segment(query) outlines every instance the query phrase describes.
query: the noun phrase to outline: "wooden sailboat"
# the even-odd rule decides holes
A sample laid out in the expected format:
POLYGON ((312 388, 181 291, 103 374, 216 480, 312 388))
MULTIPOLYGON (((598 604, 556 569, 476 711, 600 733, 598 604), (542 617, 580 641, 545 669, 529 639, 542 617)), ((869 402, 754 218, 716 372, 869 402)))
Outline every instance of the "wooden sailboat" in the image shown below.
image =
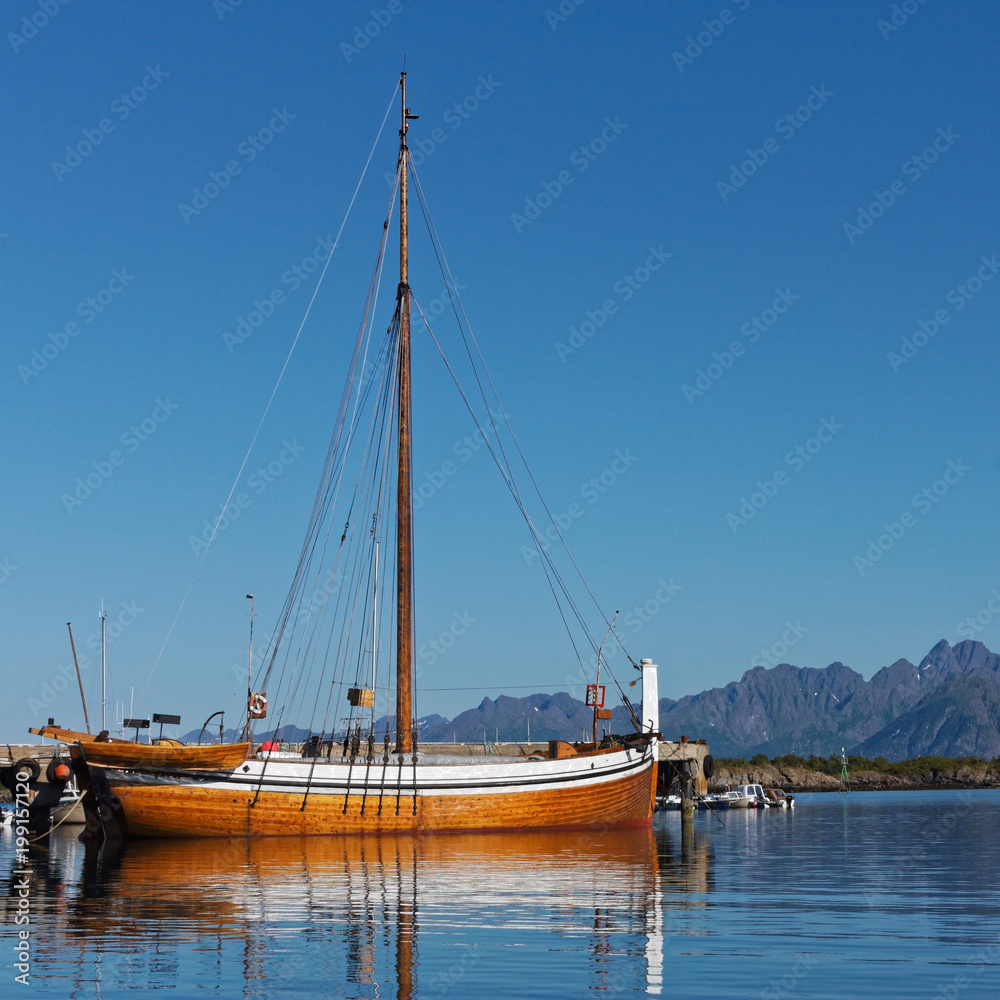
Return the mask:
MULTIPOLYGON (((373 466, 384 484, 389 457, 395 457, 395 739, 391 748, 388 728, 378 748, 374 728, 374 688, 358 682, 346 692, 352 711, 372 708, 372 724, 366 733, 359 724, 336 746, 326 725, 299 759, 266 752, 225 763, 192 763, 167 750, 159 760, 115 756, 119 744, 107 744, 95 753, 92 742, 74 747, 74 754, 120 804, 128 834, 144 836, 208 836, 415 832, 651 824, 656 780, 658 727, 656 668, 650 660, 641 661, 641 709, 638 713, 626 702, 635 730, 631 735, 578 744, 552 742, 548 751, 515 757, 428 754, 417 748, 413 722, 412 665, 412 519, 410 352, 410 291, 408 272, 408 153, 406 137, 412 115, 406 105, 405 73, 401 76, 402 106, 397 180, 400 217, 400 273, 390 347, 386 348, 384 423, 393 428, 391 451, 370 447, 373 466)), ((373 675, 378 645, 378 618, 359 612, 348 621, 369 620, 373 675)), ((379 508, 352 519, 370 522, 374 553, 378 553, 379 508)), ((318 608, 325 613, 340 582, 332 571, 318 608)), ((317 543, 306 541, 296 578, 304 575, 317 543)), ((323 478, 339 487, 339 475, 329 459, 323 478)), ((333 538, 340 533, 340 522, 311 537, 333 538)), ((318 499, 310 526, 313 531, 326 501, 318 499)), ((294 621, 293 602, 290 595, 284 615, 294 621)), ((338 423, 349 408, 342 400, 338 423)), ((343 400, 353 399, 350 381, 343 400)), ((313 598, 303 617, 313 616, 313 598)), ((250 706, 262 693, 250 692, 250 706)))

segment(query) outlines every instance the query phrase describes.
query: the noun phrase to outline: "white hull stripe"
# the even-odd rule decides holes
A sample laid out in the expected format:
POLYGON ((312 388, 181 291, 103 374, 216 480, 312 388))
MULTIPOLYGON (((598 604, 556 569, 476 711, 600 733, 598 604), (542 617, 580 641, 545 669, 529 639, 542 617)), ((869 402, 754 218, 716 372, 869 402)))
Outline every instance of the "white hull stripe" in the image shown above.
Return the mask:
POLYGON ((329 764, 317 765, 310 775, 267 773, 262 767, 259 773, 234 771, 221 780, 217 772, 186 772, 182 774, 160 771, 130 772, 106 771, 110 786, 181 785, 220 791, 234 791, 236 786, 255 791, 330 795, 415 794, 461 795, 505 793, 530 790, 541 786, 573 788, 603 784, 624 775, 647 769, 651 763, 650 754, 627 759, 618 765, 549 776, 542 774, 520 777, 495 773, 496 769, 491 767, 492 775, 466 773, 463 780, 457 781, 430 775, 428 771, 447 772, 445 767, 417 767, 417 781, 413 780, 414 767, 404 765, 401 776, 397 765, 387 766, 383 775, 383 764, 356 765, 350 778, 346 775, 347 765, 333 765, 342 774, 327 778, 329 764))

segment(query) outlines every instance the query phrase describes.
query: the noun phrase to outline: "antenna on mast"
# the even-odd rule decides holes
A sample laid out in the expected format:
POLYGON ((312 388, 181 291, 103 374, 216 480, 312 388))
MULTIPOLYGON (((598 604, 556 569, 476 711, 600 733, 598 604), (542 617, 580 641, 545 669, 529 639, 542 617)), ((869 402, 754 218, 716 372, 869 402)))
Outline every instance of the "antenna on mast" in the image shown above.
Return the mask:
POLYGON ((599 718, 610 717, 610 710, 605 715, 603 691, 600 684, 600 678, 601 662, 603 647, 611 633, 619 612, 617 611, 598 650, 596 683, 588 688, 593 690, 593 743, 597 743, 597 723, 599 718))
POLYGON ((244 739, 249 739, 250 725, 253 698, 252 681, 252 636, 254 609, 254 595, 248 593, 245 597, 251 601, 249 641, 248 666, 248 703, 246 729, 244 739))

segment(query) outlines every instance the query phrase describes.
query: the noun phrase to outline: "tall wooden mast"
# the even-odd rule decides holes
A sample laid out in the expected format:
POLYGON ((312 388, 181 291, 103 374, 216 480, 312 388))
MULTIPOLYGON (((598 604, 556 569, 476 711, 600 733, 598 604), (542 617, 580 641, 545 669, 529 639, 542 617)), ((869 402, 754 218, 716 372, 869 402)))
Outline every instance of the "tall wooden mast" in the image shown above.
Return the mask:
POLYGON ((398 288, 399 328, 399 374, 397 528, 397 652, 396 753, 409 753, 412 749, 412 693, 411 689, 412 659, 412 564, 411 553, 412 531, 410 352, 410 311, 408 277, 407 151, 406 138, 409 120, 418 117, 410 114, 406 104, 406 71, 401 74, 400 185, 400 280, 398 288))

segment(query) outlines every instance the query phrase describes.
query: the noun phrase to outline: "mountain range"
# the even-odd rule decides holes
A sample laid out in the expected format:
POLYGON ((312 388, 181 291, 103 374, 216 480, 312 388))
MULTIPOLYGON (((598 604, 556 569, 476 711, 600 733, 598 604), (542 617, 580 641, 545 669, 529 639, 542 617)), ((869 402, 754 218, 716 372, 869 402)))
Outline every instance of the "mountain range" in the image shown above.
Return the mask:
POLYGON ((925 755, 994 757, 1000 755, 1000 657, 978 642, 966 640, 952 647, 943 639, 916 665, 903 658, 880 670, 869 680, 838 661, 821 670, 782 664, 770 669, 754 666, 737 682, 676 701, 660 700, 660 723, 666 737, 678 732, 705 737, 717 757, 748 757, 762 752, 771 757, 787 754, 830 756, 844 746, 850 754, 899 760, 925 755))
MULTIPOLYGON (((750 757, 761 752, 771 758, 788 753, 829 757, 845 747, 849 753, 898 761, 922 755, 1000 757, 1000 657, 976 641, 967 640, 952 646, 942 639, 916 666, 903 658, 880 670, 869 680, 838 661, 824 668, 803 668, 784 663, 771 668, 753 667, 738 681, 677 700, 660 699, 660 727, 666 740, 705 738, 715 757, 750 757)), ((420 720, 421 742, 537 741, 590 738, 593 710, 565 693, 490 698, 450 720, 434 714, 420 720)), ((633 731, 626 709, 620 705, 600 728, 622 733, 633 731)), ((278 732, 278 738, 300 742, 307 733, 287 725, 278 732)), ((377 732, 395 724, 391 717, 376 722, 377 732)), ((258 740, 273 735, 257 733, 258 740)))

